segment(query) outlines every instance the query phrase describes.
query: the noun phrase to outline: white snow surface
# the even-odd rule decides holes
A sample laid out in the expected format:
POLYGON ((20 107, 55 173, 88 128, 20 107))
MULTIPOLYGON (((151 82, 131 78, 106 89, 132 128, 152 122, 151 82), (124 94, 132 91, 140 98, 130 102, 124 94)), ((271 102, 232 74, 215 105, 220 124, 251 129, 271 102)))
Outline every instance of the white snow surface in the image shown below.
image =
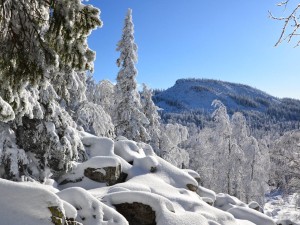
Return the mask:
POLYGON ((197 191, 196 191, 199 196, 206 198, 209 198, 213 201, 211 202, 215 202, 216 198, 216 193, 213 191, 209 189, 203 187, 199 185, 197 191))
POLYGON ((229 212, 238 219, 248 220, 254 223, 254 224, 271 225, 276 225, 276 223, 269 217, 253 209, 245 207, 237 206, 235 206, 231 208, 227 211, 229 212))
POLYGON ((69 188, 57 193, 58 196, 73 206, 77 210, 77 214, 76 221, 80 222, 84 224, 95 225, 100 225, 104 224, 109 225, 123 225, 128 224, 125 218, 112 208, 104 204, 99 201, 88 192, 84 189, 76 187, 72 187, 74 188, 69 188))
POLYGON ((276 223, 267 216, 250 208, 247 204, 234 197, 224 194, 219 194, 200 186, 195 179, 201 176, 192 170, 184 170, 176 167, 157 156, 149 145, 128 140, 120 140, 114 141, 107 138, 100 138, 83 132, 81 137, 89 158, 85 163, 74 163, 73 169, 63 176, 58 182, 65 180, 77 181, 57 186, 61 190, 56 189, 56 182, 48 178, 44 185, 36 182, 27 182, 17 183, 0 179, 0 221, 7 225, 31 224, 30 225, 51 224, 51 214, 47 206, 58 206, 67 218, 74 218, 85 225, 96 225, 100 224, 115 225, 125 225, 130 223, 115 208, 116 204, 137 202, 150 206, 155 213, 156 224, 161 225, 271 225, 276 223), (116 167, 120 165, 122 172, 128 175, 125 181, 111 186, 91 180, 84 176, 84 170, 89 167, 105 174, 104 167, 116 167), (212 206, 205 202, 213 204, 212 206))
POLYGON ((141 155, 145 156, 139 147, 138 147, 136 142, 129 140, 120 140, 115 142, 114 149, 115 154, 119 155, 121 157, 127 161, 127 162, 131 162, 132 161, 136 158, 139 158, 143 156, 141 155))
POLYGON ((86 152, 91 158, 97 156, 113 156, 114 154, 114 150, 113 152, 114 147, 114 143, 111 139, 103 137, 98 137, 85 132, 80 132, 81 134, 81 140, 85 148, 86 152))
POLYGON ((7 225, 49 225, 54 225, 51 221, 51 213, 48 207, 55 206, 59 207, 63 212, 63 202, 53 193, 42 187, 42 185, 37 185, 31 182, 18 183, 1 179, 0 180, 0 203, 1 207, 0 214, 0 224, 7 225))
POLYGON ((297 205, 297 194, 286 195, 284 196, 279 192, 275 192, 275 193, 267 195, 266 199, 266 203, 264 206, 264 210, 265 214, 273 218, 277 223, 277 224, 288 225, 299 225, 300 223, 300 205, 297 205))
POLYGON ((0 97, 0 121, 7 122, 14 119, 15 117, 14 111, 13 110, 11 106, 0 97))

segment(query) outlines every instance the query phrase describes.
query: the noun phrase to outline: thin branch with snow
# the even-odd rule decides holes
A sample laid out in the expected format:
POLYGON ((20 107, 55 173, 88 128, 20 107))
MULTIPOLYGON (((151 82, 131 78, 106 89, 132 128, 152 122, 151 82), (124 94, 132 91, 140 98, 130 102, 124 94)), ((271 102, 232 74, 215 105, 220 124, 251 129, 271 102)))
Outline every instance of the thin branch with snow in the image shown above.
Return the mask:
MULTIPOLYGON (((286 16, 282 17, 280 17, 274 16, 269 10, 269 16, 270 18, 275 20, 284 21, 284 24, 279 38, 275 45, 276 47, 284 41, 286 41, 290 44, 291 40, 300 35, 299 30, 300 26, 299 19, 300 4, 298 4, 293 10, 293 11, 286 16)), ((288 0, 287 1, 281 2, 276 5, 280 7, 284 6, 286 10, 288 2, 290 1, 288 0)), ((295 46, 297 48, 300 44, 300 40, 298 40, 295 46)))

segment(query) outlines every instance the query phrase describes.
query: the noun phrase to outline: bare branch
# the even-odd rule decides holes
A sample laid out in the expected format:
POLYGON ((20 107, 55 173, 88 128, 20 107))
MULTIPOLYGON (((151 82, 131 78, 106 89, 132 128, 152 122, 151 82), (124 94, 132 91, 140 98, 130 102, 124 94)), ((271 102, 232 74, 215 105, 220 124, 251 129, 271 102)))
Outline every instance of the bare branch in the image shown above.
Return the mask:
MULTIPOLYGON (((278 40, 275 45, 276 46, 277 46, 284 41, 287 41, 289 44, 296 36, 300 35, 299 31, 300 25, 299 20, 300 4, 298 4, 289 15, 284 17, 280 17, 274 16, 269 10, 269 17, 272 19, 280 21, 284 21, 283 27, 280 35, 278 40)), ((290 1, 288 0, 287 1, 281 2, 276 5, 280 7, 284 6, 286 10, 288 2, 290 1)), ((300 40, 296 43, 295 47, 299 46, 300 44, 300 40)))

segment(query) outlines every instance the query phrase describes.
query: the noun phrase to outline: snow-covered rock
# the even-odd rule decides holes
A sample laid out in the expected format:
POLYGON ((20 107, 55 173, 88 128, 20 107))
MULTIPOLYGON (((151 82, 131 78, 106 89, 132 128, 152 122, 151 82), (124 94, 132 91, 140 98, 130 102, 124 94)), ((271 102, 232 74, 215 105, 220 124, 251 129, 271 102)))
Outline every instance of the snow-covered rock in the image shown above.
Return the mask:
POLYGON ((216 193, 213 191, 209 189, 203 187, 199 185, 197 191, 196 190, 197 194, 199 194, 200 197, 210 198, 213 201, 211 202, 215 202, 216 198, 216 193))
POLYGON ((232 214, 235 218, 244 220, 248 220, 254 223, 254 224, 269 225, 276 225, 276 223, 269 217, 253 209, 252 209, 245 207, 238 206, 234 206, 227 211, 232 214))
POLYGON ((53 225, 52 221, 55 219, 60 220, 63 224, 65 220, 64 213, 65 213, 63 201, 57 196, 53 193, 49 191, 41 185, 36 185, 35 183, 31 182, 18 183, 0 179, 0 204, 1 208, 0 213, 0 224, 11 225, 22 225, 26 224, 35 225, 53 225))
POLYGON ((179 169, 156 155, 151 147, 143 143, 138 143, 128 140, 119 140, 115 142, 109 139, 96 137, 85 133, 81 138, 90 158, 86 161, 81 163, 74 163, 73 169, 58 180, 59 185, 48 177, 42 185, 35 182, 25 182, 19 184, 4 180, 0 180, 0 203, 2 207, 0 211, 0 218, 5 218, 5 225, 38 224, 53 224, 52 220, 56 219, 64 221, 68 218, 72 218, 85 225, 96 225, 104 224, 113 225, 142 224, 175 225, 275 225, 274 221, 267 216, 253 209, 235 197, 225 194, 218 194, 199 185, 195 179, 200 175, 191 170, 179 169), (13 212, 17 212, 21 215, 15 218, 11 217, 13 212), (129 175, 126 179, 119 180, 122 174, 129 175))
POLYGON ((256 210, 260 212, 263 212, 263 210, 261 206, 256 202, 255 201, 251 201, 248 205, 249 208, 256 210))
POLYGON ((97 156, 110 156, 115 154, 113 154, 114 150, 114 143, 111 139, 104 137, 99 137, 92 135, 89 134, 85 132, 81 132, 81 140, 85 148, 86 152, 91 158, 97 156))
POLYGON ((112 225, 124 225, 128 224, 124 217, 117 212, 113 209, 100 202, 84 189, 76 187, 72 187, 74 188, 69 188, 57 193, 58 196, 70 204, 76 209, 77 213, 76 220, 84 224, 89 225, 99 225, 103 224, 112 225))
POLYGON ((247 207, 248 207, 247 204, 244 203, 237 198, 233 196, 227 195, 229 194, 220 193, 216 195, 216 199, 214 205, 216 207, 222 210, 227 211, 232 208, 236 206, 247 207))
POLYGON ((121 166, 121 162, 118 157, 106 156, 96 156, 83 163, 77 163, 74 167, 70 172, 60 178, 60 188, 73 187, 73 186, 82 187, 87 189, 96 188, 102 186, 112 185, 118 182, 118 180, 121 176, 122 167, 121 166))
POLYGON ((116 141, 114 147, 114 152, 117 156, 118 155, 124 159, 128 162, 133 162, 134 159, 137 158, 145 156, 145 155, 141 148, 139 148, 136 142, 129 140, 118 140, 120 141, 116 141))

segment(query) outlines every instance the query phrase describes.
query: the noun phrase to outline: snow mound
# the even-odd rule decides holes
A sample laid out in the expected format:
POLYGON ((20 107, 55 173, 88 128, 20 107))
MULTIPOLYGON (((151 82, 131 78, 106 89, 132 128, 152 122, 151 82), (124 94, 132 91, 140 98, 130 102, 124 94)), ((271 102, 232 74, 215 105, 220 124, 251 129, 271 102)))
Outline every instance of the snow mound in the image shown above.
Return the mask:
POLYGON ((127 140, 120 140, 115 142, 114 149, 115 154, 117 154, 128 162, 132 162, 135 158, 137 158, 145 156, 145 155, 142 149, 138 147, 137 143, 133 141, 127 140))
POLYGON ((297 208, 297 203, 298 197, 296 193, 292 195, 282 196, 280 192, 275 192, 275 194, 270 193, 267 197, 266 199, 266 203, 264 206, 264 210, 265 214, 275 219, 277 224, 288 225, 300 224, 300 209, 298 206, 297 208))
POLYGON ((114 193, 110 195, 106 196, 104 200, 107 200, 112 206, 117 205, 124 203, 131 203, 138 202, 143 204, 148 205, 154 210, 156 218, 156 224, 161 225, 169 224, 176 225, 201 224, 206 225, 210 224, 205 217, 200 214, 189 212, 178 212, 177 214, 171 201, 159 195, 151 193, 130 191, 132 192, 124 192, 114 193))
POLYGON ((238 206, 234 206, 228 210, 235 218, 244 220, 248 220, 254 223, 254 224, 269 225, 276 225, 276 223, 269 217, 257 211, 250 208, 238 206))
POLYGON ((237 198, 233 196, 231 196, 227 194, 219 193, 221 194, 217 194, 216 199, 214 205, 216 207, 225 211, 226 211, 234 207, 235 206, 248 207, 247 204, 244 203, 237 198))
POLYGON ((111 208, 104 204, 99 201, 84 189, 76 187, 72 187, 74 188, 69 188, 57 193, 59 197, 67 202, 71 205, 77 210, 77 214, 76 221, 80 222, 87 225, 99 225, 103 224, 112 225, 124 225, 128 224, 125 218, 112 208, 111 208))
POLYGON ((212 202, 215 202, 216 198, 216 193, 213 191, 203 187, 199 185, 197 190, 197 194, 199 194, 199 196, 206 198, 208 198, 212 200, 212 202))
POLYGON ((110 156, 114 155, 113 152, 114 147, 114 143, 111 139, 103 137, 97 137, 89 134, 85 132, 81 132, 81 140, 85 148, 86 152, 89 156, 89 157, 102 156, 110 156))
POLYGON ((29 182, 23 183, 18 183, 0 179, 0 203, 1 207, 0 214, 0 223, 4 225, 22 225, 26 224, 35 225, 54 225, 51 221, 52 214, 49 207, 56 207, 64 213, 63 202, 55 194, 41 187, 43 185, 37 186, 33 183, 29 182))

